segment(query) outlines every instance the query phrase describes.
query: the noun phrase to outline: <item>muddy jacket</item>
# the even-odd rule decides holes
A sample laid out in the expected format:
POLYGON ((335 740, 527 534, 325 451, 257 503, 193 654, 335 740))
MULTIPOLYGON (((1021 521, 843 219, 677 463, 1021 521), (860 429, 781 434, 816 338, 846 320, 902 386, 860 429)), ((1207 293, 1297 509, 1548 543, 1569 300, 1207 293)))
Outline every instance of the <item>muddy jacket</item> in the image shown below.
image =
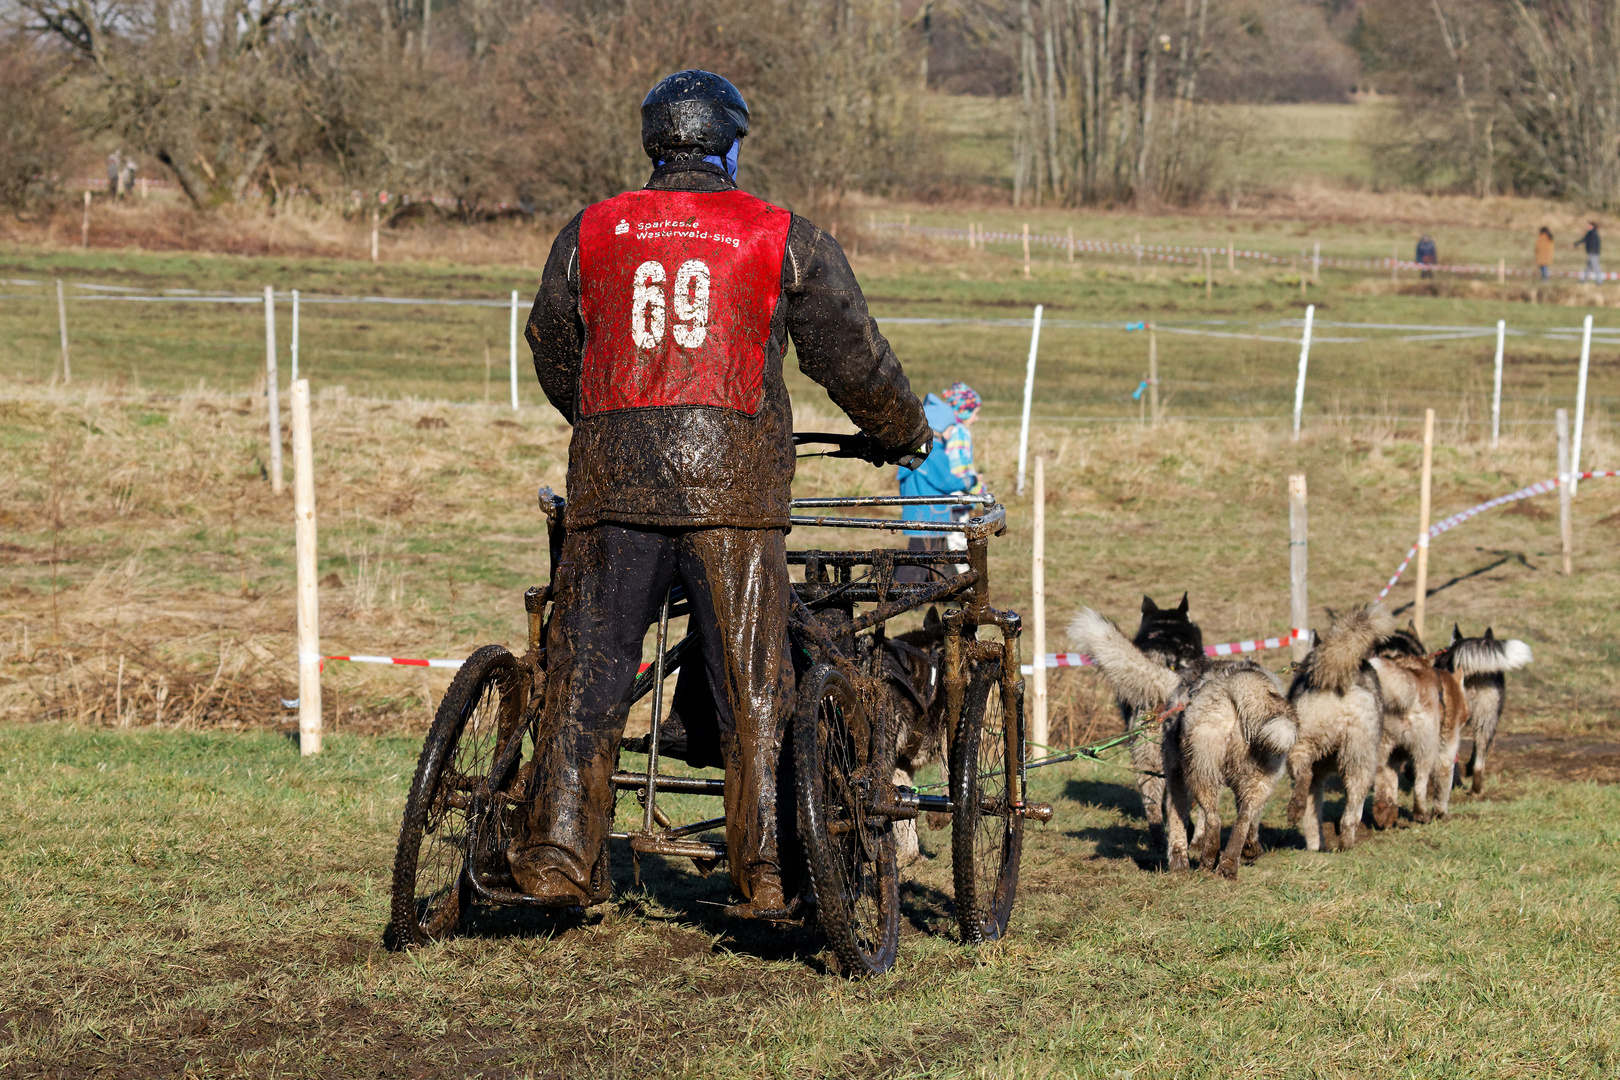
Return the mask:
POLYGON ((601 522, 648 526, 787 527, 794 465, 791 408, 781 369, 789 338, 795 346, 801 371, 823 387, 864 432, 897 457, 931 437, 922 407, 874 320, 840 246, 807 220, 743 193, 714 166, 683 164, 656 169, 647 187, 588 207, 561 231, 550 253, 526 331, 540 384, 553 406, 573 425, 568 474, 568 528, 579 529, 601 522))

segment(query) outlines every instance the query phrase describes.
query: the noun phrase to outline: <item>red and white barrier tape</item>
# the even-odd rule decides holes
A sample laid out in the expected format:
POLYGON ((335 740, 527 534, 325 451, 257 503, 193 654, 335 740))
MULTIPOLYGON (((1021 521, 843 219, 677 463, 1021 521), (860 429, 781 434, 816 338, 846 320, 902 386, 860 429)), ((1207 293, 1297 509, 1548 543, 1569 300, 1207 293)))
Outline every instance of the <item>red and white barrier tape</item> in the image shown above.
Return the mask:
MULTIPOLYGON (((1430 527, 1427 534, 1419 539, 1419 543, 1411 547, 1388 582, 1378 594, 1378 600, 1384 599, 1400 579, 1419 550, 1419 546, 1428 546, 1427 542, 1477 515, 1491 508, 1556 490, 1560 484, 1557 477, 1528 486, 1509 494, 1497 497, 1462 511, 1430 527)), ((1620 471, 1595 471, 1572 474, 1577 479, 1607 478, 1620 475, 1620 471)))
MULTIPOLYGON (((456 659, 424 659, 353 655, 347 656, 329 655, 322 657, 323 662, 329 660, 350 662, 437 668, 459 669, 465 661, 456 659)), ((644 672, 652 666, 644 662, 638 671, 644 672)))
MULTIPOLYGON (((1226 656, 1287 647, 1294 641, 1308 638, 1310 631, 1296 628, 1278 637, 1247 640, 1204 647, 1205 654, 1212 656, 1226 656)), ((1090 657, 1080 653, 1045 653, 1045 668, 1090 666, 1094 663, 1090 657)), ((1032 674, 1034 670, 1033 664, 1021 665, 1022 674, 1032 674)))

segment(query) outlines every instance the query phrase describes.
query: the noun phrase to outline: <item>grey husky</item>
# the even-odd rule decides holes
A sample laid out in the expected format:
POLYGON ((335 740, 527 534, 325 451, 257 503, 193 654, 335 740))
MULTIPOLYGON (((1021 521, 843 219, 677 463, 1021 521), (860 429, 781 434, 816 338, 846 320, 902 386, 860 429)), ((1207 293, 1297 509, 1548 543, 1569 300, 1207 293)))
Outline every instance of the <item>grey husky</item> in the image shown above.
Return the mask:
POLYGON ((1162 716, 1161 743, 1168 809, 1165 819, 1168 864, 1171 871, 1186 870, 1195 852, 1202 867, 1235 879, 1241 857, 1257 858, 1260 815, 1282 772, 1299 730, 1294 712, 1275 677, 1250 660, 1200 658, 1175 671, 1153 660, 1101 614, 1084 607, 1069 626, 1072 643, 1092 658, 1118 697, 1130 707, 1162 716), (1231 836, 1222 850, 1219 798, 1223 784, 1234 791, 1237 809, 1231 836), (1189 843, 1188 832, 1195 806, 1201 813, 1189 843))
POLYGON ((1378 643, 1395 632, 1394 621, 1375 604, 1335 618, 1299 667, 1288 692, 1301 728, 1287 760, 1293 787, 1288 809, 1291 822, 1302 831, 1308 850, 1317 851, 1322 847, 1323 788, 1328 777, 1337 771, 1345 788, 1346 802, 1339 824, 1339 847, 1346 851, 1355 844, 1367 796, 1375 779, 1384 706, 1379 679, 1369 661, 1378 643))

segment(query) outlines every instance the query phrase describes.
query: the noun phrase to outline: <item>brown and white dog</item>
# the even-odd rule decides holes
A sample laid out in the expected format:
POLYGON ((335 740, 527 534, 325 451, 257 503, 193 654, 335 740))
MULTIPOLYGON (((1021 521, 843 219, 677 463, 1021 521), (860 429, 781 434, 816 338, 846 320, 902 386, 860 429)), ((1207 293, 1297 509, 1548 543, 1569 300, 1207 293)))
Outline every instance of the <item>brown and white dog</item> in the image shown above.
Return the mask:
POLYGON ((1171 871, 1186 870, 1194 853, 1203 867, 1230 879, 1237 876, 1240 856, 1258 857, 1259 818, 1281 774, 1298 731, 1294 712, 1275 677, 1251 661, 1201 658, 1177 671, 1153 660, 1101 614, 1085 607, 1070 624, 1070 641, 1090 656, 1121 701, 1137 710, 1152 710, 1162 716, 1161 745, 1167 801, 1167 861, 1171 871), (1233 789, 1238 807, 1230 838, 1222 850, 1219 798, 1223 785, 1233 789), (1201 813, 1189 845, 1188 832, 1195 806, 1201 813))
POLYGON ((1355 844, 1365 802, 1378 767, 1384 705, 1379 679, 1369 661, 1379 643, 1395 632, 1395 622, 1375 603, 1335 619, 1298 668, 1288 693, 1299 720, 1299 735, 1287 759, 1294 790, 1288 806, 1290 821, 1303 832, 1308 851, 1321 850, 1323 790, 1327 778, 1337 771, 1345 788, 1346 802, 1339 824, 1339 848, 1346 851, 1355 844))
POLYGON ((1398 818, 1399 775, 1409 761, 1413 777, 1413 819, 1421 824, 1448 813, 1452 772, 1463 727, 1468 719, 1468 706, 1460 680, 1450 672, 1436 670, 1411 625, 1382 641, 1370 663, 1377 674, 1384 705, 1374 796, 1373 819, 1378 828, 1390 828, 1398 818))

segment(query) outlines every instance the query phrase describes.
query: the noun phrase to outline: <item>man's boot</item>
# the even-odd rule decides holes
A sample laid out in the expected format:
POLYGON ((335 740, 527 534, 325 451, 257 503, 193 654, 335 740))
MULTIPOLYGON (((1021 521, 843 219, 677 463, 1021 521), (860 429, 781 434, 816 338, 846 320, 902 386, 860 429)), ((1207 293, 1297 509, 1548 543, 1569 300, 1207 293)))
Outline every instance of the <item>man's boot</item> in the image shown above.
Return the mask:
POLYGON ((724 911, 729 917, 770 921, 794 918, 799 906, 796 902, 790 905, 785 895, 779 874, 773 869, 759 868, 749 891, 749 899, 727 906, 724 911))

